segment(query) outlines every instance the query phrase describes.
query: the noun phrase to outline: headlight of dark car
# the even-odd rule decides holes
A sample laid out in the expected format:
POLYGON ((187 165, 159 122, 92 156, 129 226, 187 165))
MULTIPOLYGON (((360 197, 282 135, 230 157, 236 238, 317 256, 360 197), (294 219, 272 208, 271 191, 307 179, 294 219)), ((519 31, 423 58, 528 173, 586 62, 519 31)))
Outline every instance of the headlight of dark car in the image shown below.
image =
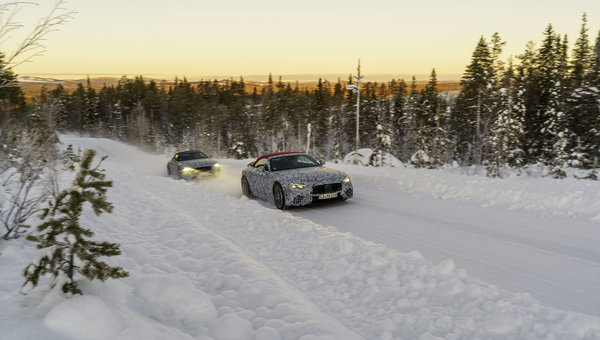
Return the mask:
POLYGON ((197 170, 191 167, 187 166, 182 166, 184 167, 180 168, 180 171, 184 173, 189 173, 197 171, 197 170))

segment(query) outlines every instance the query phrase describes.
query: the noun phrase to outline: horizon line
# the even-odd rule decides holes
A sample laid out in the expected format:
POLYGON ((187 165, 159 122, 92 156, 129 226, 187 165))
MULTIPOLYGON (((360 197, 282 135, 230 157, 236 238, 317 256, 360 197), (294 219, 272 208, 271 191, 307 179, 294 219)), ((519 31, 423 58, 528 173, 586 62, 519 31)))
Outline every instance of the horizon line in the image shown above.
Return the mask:
MULTIPOLYGON (((118 73, 94 73, 66 72, 62 73, 50 72, 28 72, 24 73, 20 73, 16 76, 21 77, 54 78, 61 80, 77 80, 89 78, 97 78, 108 77, 112 78, 131 77, 141 76, 145 78, 163 80, 184 78, 190 81, 211 80, 215 79, 220 80, 238 79, 241 78, 252 81, 267 81, 270 74, 243 74, 235 76, 211 75, 192 75, 194 76, 148 73, 144 74, 134 73, 128 73, 124 74, 118 73)), ((351 72, 346 74, 332 73, 299 73, 277 74, 270 73, 274 82, 277 82, 279 77, 284 81, 288 82, 293 81, 316 81, 320 78, 325 80, 334 79, 346 80, 348 76, 354 74, 351 72)), ((405 79, 411 80, 413 76, 417 79, 425 80, 429 80, 430 74, 420 73, 411 74, 405 73, 376 73, 378 74, 366 75, 364 79, 376 81, 385 81, 405 79)), ((436 73, 437 81, 458 81, 462 78, 462 74, 450 73, 436 73)))

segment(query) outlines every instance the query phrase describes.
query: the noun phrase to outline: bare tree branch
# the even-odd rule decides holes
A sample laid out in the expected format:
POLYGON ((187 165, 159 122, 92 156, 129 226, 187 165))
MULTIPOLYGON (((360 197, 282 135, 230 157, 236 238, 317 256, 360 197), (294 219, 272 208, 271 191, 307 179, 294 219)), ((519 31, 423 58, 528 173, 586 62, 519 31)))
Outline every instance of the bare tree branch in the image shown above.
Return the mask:
MULTIPOLYGON (((7 53, 6 66, 11 69, 26 62, 30 61, 34 58, 42 55, 47 51, 43 43, 49 33, 59 30, 57 28, 72 19, 74 12, 63 7, 64 0, 56 0, 55 4, 46 17, 41 18, 37 24, 25 38, 20 42, 15 50, 11 53, 7 53)), ((37 3, 16 1, 0 4, 0 52, 3 46, 13 31, 24 28, 24 26, 14 19, 16 15, 22 8, 22 5, 38 5, 37 3)))

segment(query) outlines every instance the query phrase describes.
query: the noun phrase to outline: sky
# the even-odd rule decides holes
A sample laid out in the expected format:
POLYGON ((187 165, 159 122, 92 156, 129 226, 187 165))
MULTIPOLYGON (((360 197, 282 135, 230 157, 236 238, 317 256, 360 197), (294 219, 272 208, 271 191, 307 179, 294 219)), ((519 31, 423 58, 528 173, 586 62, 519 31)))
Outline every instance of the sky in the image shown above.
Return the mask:
MULTIPOLYGON (((506 43, 503 58, 522 53, 528 41, 541 42, 543 31, 550 22, 558 33, 567 34, 572 44, 579 34, 582 14, 587 13, 590 40, 594 41, 600 30, 600 0, 516 0, 494 1, 468 0, 431 0, 419 1, 391 0, 347 1, 329 0, 211 0, 102 0, 67 0, 63 6, 76 12, 72 20, 47 36, 44 44, 47 50, 43 55, 15 68, 15 72, 21 75, 135 75, 156 76, 168 78, 185 76, 189 79, 262 75, 284 76, 286 80, 303 75, 355 75, 358 59, 366 81, 381 75, 392 75, 396 78, 414 75, 427 76, 434 67, 440 79, 460 77, 480 37, 488 38, 497 31, 506 43)), ((24 27, 12 33, 10 39, 0 42, 0 49, 6 52, 13 50, 19 38, 30 30, 54 6, 55 0, 38 0, 38 6, 23 5, 16 18, 24 27)))

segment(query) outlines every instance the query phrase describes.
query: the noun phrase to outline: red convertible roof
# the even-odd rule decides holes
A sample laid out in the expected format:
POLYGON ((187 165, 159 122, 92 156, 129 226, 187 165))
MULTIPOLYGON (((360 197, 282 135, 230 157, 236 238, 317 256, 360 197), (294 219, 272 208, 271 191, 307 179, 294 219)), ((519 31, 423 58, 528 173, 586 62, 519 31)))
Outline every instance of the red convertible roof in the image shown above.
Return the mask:
POLYGON ((275 153, 272 153, 263 155, 257 158, 252 164, 253 167, 255 163, 264 158, 269 158, 275 156, 287 154, 292 154, 303 153, 301 152, 279 152, 275 153))

